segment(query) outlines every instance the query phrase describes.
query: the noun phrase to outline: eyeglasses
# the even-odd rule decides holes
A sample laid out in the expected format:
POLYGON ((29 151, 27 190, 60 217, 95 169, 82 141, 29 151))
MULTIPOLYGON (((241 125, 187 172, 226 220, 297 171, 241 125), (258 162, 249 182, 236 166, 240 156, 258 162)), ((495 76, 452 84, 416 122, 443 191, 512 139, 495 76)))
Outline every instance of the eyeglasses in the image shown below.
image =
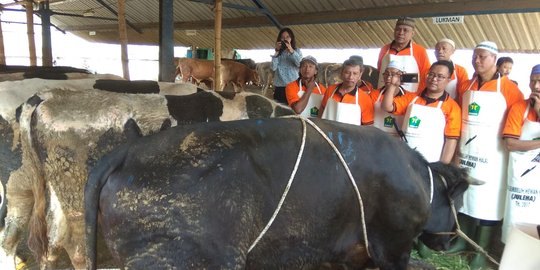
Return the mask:
POLYGON ((388 77, 398 77, 402 75, 402 73, 393 73, 385 72, 384 71, 383 76, 388 77))
POLYGON ((440 81, 449 78, 447 77, 439 74, 431 73, 431 72, 427 74, 427 78, 429 79, 436 78, 436 80, 440 81))

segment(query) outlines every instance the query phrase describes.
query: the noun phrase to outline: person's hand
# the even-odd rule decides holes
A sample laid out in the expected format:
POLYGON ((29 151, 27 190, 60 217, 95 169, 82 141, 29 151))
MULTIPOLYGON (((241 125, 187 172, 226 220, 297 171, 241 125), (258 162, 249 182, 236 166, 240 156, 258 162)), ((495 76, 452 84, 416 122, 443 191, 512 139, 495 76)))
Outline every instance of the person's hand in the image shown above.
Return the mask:
POLYGON ((540 93, 538 92, 532 92, 530 96, 530 100, 534 103, 533 108, 539 117, 540 115, 540 93))
POLYGON ((306 85, 307 91, 312 91, 315 87, 316 89, 316 85, 315 80, 313 77, 309 82, 308 81, 306 85))
POLYGON ((277 41, 279 42, 276 42, 275 50, 276 52, 280 50, 281 48, 281 41, 277 41))
POLYGON ((282 42, 285 42, 287 48, 286 49, 289 53, 293 53, 294 49, 292 47, 289 41, 285 40, 282 42))

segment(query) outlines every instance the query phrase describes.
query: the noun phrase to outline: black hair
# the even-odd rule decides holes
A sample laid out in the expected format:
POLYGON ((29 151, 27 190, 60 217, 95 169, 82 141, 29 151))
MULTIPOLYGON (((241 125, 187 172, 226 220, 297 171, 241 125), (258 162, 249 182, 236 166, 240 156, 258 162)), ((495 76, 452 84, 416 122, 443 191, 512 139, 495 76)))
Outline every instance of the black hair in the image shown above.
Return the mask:
POLYGON ((363 69, 363 59, 361 56, 353 55, 354 56, 350 56, 349 59, 345 60, 342 65, 343 67, 346 66, 360 66, 361 69, 363 69))
POLYGON ((454 71, 454 66, 452 62, 445 60, 440 60, 438 61, 437 61, 432 64, 430 69, 437 65, 442 66, 446 66, 448 68, 449 74, 451 77, 454 71))
POLYGON ((500 57, 497 61, 496 65, 497 67, 498 68, 504 64, 505 63, 509 63, 513 64, 514 63, 512 58, 510 57, 500 57))
POLYGON ((296 42, 295 37, 293 32, 290 28, 286 27, 281 29, 277 37, 276 42, 282 41, 281 40, 281 36, 283 32, 287 32, 291 38, 291 42, 290 43, 291 47, 295 50, 297 49, 296 46, 296 42))

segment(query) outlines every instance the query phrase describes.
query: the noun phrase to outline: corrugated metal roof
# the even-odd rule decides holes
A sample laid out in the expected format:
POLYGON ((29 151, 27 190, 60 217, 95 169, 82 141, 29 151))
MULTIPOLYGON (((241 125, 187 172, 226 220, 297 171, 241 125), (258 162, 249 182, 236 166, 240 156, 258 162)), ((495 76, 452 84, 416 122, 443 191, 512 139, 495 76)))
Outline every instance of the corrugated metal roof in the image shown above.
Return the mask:
MULTIPOLYGON (((534 30, 540 28, 540 0, 514 0, 510 1, 494 0, 326 0, 224 0, 223 16, 222 48, 251 49, 272 48, 278 30, 263 13, 247 10, 257 8, 255 2, 261 3, 281 24, 291 27, 295 33, 298 46, 304 48, 378 48, 392 40, 395 19, 405 14, 416 18, 417 32, 413 39, 428 48, 433 48, 437 40, 444 37, 452 38, 456 43, 457 48, 472 48, 479 42, 485 40, 495 41, 502 52, 519 52, 536 53, 540 51, 540 36, 535 34, 534 30), (432 16, 464 14, 464 22, 460 24, 434 24, 432 16), (230 8, 226 5, 245 6, 245 10, 230 8)), ((177 46, 213 47, 214 41, 213 19, 214 15, 211 5, 200 2, 209 0, 174 0, 175 40, 177 46), (187 30, 196 30, 196 35, 189 35, 187 30)), ((128 41, 133 44, 157 44, 159 35, 159 1, 137 0, 126 0, 126 19, 143 32, 138 33, 132 29, 128 29, 128 41)), ((51 20, 58 28, 68 30, 85 39, 99 42, 118 43, 118 28, 116 21, 54 15, 51 20), (91 30, 95 35, 88 35, 91 30)), ((50 6, 53 11, 82 15, 85 11, 92 10, 97 17, 114 19, 116 16, 95 0, 69 0, 67 1, 51 1, 50 6)), ((102 0, 111 7, 117 11, 117 0, 102 0)))

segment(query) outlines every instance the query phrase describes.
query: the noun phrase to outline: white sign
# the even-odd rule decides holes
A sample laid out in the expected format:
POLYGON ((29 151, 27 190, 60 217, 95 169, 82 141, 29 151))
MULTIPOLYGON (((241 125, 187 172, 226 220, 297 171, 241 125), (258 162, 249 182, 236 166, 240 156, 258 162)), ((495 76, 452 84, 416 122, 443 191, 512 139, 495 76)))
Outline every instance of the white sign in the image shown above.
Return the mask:
POLYGON ((433 17, 433 23, 436 24, 462 24, 464 21, 464 16, 445 16, 443 17, 433 17))

